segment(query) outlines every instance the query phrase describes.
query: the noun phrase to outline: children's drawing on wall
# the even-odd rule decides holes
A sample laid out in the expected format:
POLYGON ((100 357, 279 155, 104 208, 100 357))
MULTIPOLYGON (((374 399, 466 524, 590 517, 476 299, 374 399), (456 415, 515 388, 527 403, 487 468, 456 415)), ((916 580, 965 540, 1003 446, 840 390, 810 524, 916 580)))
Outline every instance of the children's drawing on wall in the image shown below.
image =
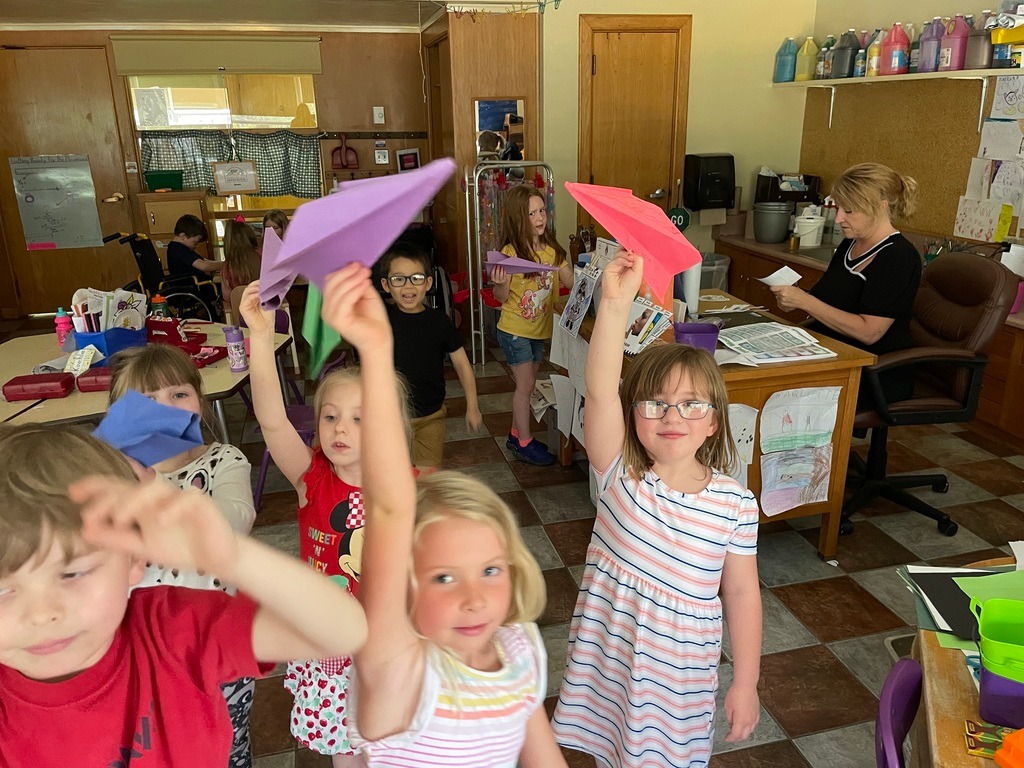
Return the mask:
POLYGON ((841 387, 825 387, 784 390, 773 394, 765 404, 761 415, 760 432, 760 446, 763 453, 807 447, 830 445, 837 416, 837 404, 841 387))
POLYGON ((552 374, 550 380, 554 388, 555 404, 557 415, 557 426, 562 435, 566 438, 570 438, 576 395, 575 390, 569 378, 558 374, 552 374))
POLYGON ((585 372, 586 361, 589 351, 589 344, 585 339, 566 335, 565 339, 566 345, 566 367, 570 381, 577 391, 585 395, 586 391, 585 372))
POLYGON ((590 270, 582 270, 577 273, 575 285, 571 296, 561 316, 560 324, 572 337, 577 337, 580 325, 591 303, 595 287, 600 274, 590 270))
POLYGON ((733 403, 729 405, 729 421, 735 445, 739 459, 747 464, 751 463, 753 458, 753 451, 758 410, 748 405, 733 403))
POLYGON ((990 117, 1000 119, 1019 119, 1024 118, 1024 77, 1018 76, 999 76, 996 82, 996 91, 992 104, 990 117))
POLYGON ((582 444, 584 441, 584 423, 585 397, 576 391, 573 411, 573 415, 571 433, 574 438, 582 444))
POLYGON ((831 466, 831 444, 761 455, 761 474, 762 490, 760 499, 763 512, 769 516, 779 514, 801 505, 825 501, 827 497, 831 466))

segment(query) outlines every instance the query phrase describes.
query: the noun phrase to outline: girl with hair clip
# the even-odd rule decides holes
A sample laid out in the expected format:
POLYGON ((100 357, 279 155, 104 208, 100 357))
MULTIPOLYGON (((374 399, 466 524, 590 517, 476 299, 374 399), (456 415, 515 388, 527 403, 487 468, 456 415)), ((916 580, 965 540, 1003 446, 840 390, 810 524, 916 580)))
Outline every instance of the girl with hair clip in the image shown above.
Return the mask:
POLYGON ((543 707, 547 661, 535 621, 544 608, 545 588, 540 569, 526 548, 511 511, 494 492, 476 480, 452 471, 421 477, 417 490, 406 444, 402 443, 401 401, 394 371, 391 328, 383 302, 370 281, 370 269, 354 263, 326 278, 322 317, 358 349, 362 363, 365 458, 363 473, 368 504, 360 599, 367 614, 370 639, 355 661, 353 742, 362 747, 369 766, 490 766, 494 768, 566 768, 543 707))
MULTIPOLYGON (((334 369, 321 378, 313 399, 317 429, 313 447, 307 446, 288 418, 274 362, 274 314, 261 309, 258 281, 246 287, 239 307, 251 334, 250 380, 255 414, 273 461, 298 494, 299 558, 318 571, 343 580, 350 592, 358 597, 364 534, 365 508, 362 492, 361 431, 363 386, 359 371, 353 368, 334 369)), ((351 658, 292 661, 285 677, 285 685, 295 697, 290 726, 292 734, 307 748, 331 756, 335 767, 363 765, 349 742, 346 693, 350 676, 351 658)), ((409 419, 405 407, 396 405, 399 443, 403 434, 407 441, 396 464, 408 464, 409 419)), ((401 381, 390 386, 402 388, 401 381)))
POLYGON ((717 364, 706 351, 683 345, 654 345, 636 355, 619 387, 623 360, 622 341, 633 299, 641 285, 643 258, 621 250, 603 273, 603 293, 586 364, 587 416, 584 429, 586 450, 598 481, 597 515, 580 592, 571 623, 567 665, 553 719, 554 735, 563 746, 593 754, 602 765, 618 768, 643 765, 703 767, 710 761, 724 617, 729 622, 734 668, 733 683, 724 700, 731 742, 749 738, 759 718, 757 687, 761 645, 761 607, 756 560, 758 509, 754 496, 725 473, 734 462, 726 388, 717 364))
POLYGON ((497 329, 498 341, 512 370, 516 386, 513 398, 512 423, 506 444, 518 460, 546 467, 555 462, 555 457, 544 444, 533 438, 530 399, 534 389, 539 368, 544 356, 544 341, 552 337, 553 319, 552 307, 558 291, 558 282, 570 288, 574 280, 573 268, 548 225, 547 202, 543 192, 531 186, 522 185, 513 188, 505 196, 501 216, 502 254, 557 268, 557 281, 554 272, 544 271, 512 275, 499 265, 491 267, 490 277, 494 285, 494 297, 503 303, 497 329))
MULTIPOLYGON (((237 287, 246 285, 258 279, 261 271, 261 252, 255 231, 247 223, 236 221, 228 221, 225 226, 225 262, 221 272, 222 286, 222 294, 226 311, 230 311, 230 299, 232 291, 237 287)), ((232 318, 236 325, 238 318, 232 318)))
MULTIPOLYGON (((250 477, 252 468, 244 454, 236 446, 214 442, 194 448, 157 464, 143 474, 160 474, 169 482, 183 489, 195 488, 209 495, 233 530, 244 535, 250 533, 255 517, 250 477)), ((205 433, 211 433, 212 415, 209 403, 203 394, 200 374, 190 359, 181 349, 168 345, 153 345, 124 349, 115 356, 109 398, 111 404, 129 390, 135 390, 164 405, 182 409, 200 416, 205 433)), ((255 686, 253 678, 243 678, 221 686, 234 730, 234 734, 228 768, 249 768, 252 764, 249 721, 255 686)), ((177 586, 199 589, 219 589, 233 594, 233 589, 212 576, 149 563, 138 587, 177 586)))

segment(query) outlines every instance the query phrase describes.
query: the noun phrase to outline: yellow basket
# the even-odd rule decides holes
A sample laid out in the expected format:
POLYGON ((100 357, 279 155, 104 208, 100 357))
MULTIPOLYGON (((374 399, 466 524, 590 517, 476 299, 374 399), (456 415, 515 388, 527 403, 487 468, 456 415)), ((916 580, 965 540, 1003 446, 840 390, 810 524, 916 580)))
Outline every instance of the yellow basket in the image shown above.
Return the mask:
POLYGON ((995 29, 991 31, 992 44, 1005 44, 1024 43, 1024 26, 1020 26, 1012 29, 995 29))

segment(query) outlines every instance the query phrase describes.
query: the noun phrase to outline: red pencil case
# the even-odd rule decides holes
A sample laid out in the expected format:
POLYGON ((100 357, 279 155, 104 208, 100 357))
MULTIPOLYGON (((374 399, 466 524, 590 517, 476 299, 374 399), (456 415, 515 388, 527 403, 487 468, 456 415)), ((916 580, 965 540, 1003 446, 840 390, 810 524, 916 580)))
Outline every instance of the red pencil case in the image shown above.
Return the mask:
POLYGON ((112 376, 110 367, 99 366, 88 370, 79 375, 76 381, 77 388, 82 392, 109 391, 111 386, 111 378, 112 376))
POLYGON ((194 365, 200 369, 219 360, 223 359, 227 357, 227 348, 220 346, 208 346, 197 343, 188 343, 180 345, 180 348, 189 355, 194 365))
POLYGON ((52 373, 50 374, 32 374, 15 377, 4 384, 2 389, 5 399, 9 401, 39 399, 64 398, 75 388, 75 377, 70 373, 52 373))

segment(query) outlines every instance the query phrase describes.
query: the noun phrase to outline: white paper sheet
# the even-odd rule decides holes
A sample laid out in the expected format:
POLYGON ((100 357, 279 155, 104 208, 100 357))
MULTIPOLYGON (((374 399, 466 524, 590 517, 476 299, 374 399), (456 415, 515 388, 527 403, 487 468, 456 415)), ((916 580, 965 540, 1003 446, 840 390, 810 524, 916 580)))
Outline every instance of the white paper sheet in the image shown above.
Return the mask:
POLYGON ((585 398, 577 391, 575 394, 572 416, 571 434, 582 446, 584 443, 584 422, 585 398))
POLYGON ((729 405, 729 424, 740 461, 748 464, 752 462, 758 409, 744 404, 733 403, 729 405))
POLYGON ((719 366, 730 364, 737 364, 752 367, 757 367, 757 363, 749 359, 741 353, 725 348, 720 347, 715 350, 714 357, 719 366))
POLYGON ((1013 206, 1013 216, 1020 216, 1024 209, 1024 161, 1014 160, 992 161, 995 167, 989 192, 989 199, 1008 203, 1013 206))
POLYGON ((530 404, 534 419, 539 422, 543 421, 544 414, 555 402, 554 386, 549 379, 536 379, 534 391, 531 393, 530 404))
POLYGON ((583 338, 576 338, 566 335, 566 354, 568 375, 575 389, 585 395, 586 391, 585 371, 586 361, 589 351, 589 343, 583 338))
POLYGON ((550 379, 554 388, 555 404, 557 415, 557 427, 564 437, 568 438, 571 433, 572 418, 575 395, 575 391, 568 377, 557 374, 552 374, 550 379))
POLYGON ((762 454, 808 447, 830 446, 837 416, 837 404, 841 387, 814 387, 779 391, 771 395, 763 407, 760 423, 760 445, 762 454))
POLYGON ((600 270, 584 269, 577 268, 575 272, 574 285, 569 299, 562 314, 558 320, 558 325, 565 330, 573 337, 577 337, 580 326, 591 303, 595 287, 600 276, 600 270))
POLYGON ((965 197, 978 200, 988 200, 992 177, 994 161, 989 158, 972 158, 965 194, 965 197))
POLYGON ((1024 541, 1014 541, 1008 543, 1016 560, 1016 566, 1015 570, 1024 570, 1024 541))
POLYGON ((996 88, 990 114, 991 118, 1002 119, 1019 119, 1024 117, 1024 76, 1001 76, 996 78, 996 88))
POLYGON ((553 313, 553 326, 551 348, 549 359, 552 365, 565 369, 568 367, 568 357, 566 349, 567 344, 566 339, 570 337, 567 332, 561 325, 561 315, 557 313, 553 313))
POLYGON ((729 473, 729 476, 736 480, 743 488, 748 488, 748 464, 742 461, 737 461, 736 465, 731 473, 729 473))
POLYGON ((1024 279, 1024 246, 1018 245, 1011 245, 1010 251, 1001 255, 1001 262, 1015 274, 1024 279))
POLYGON ((988 119, 983 124, 978 156, 983 158, 1000 159, 1013 159, 1024 158, 1024 134, 1020 121, 1001 121, 988 119))
POLYGON ((758 278, 759 281, 769 286, 787 286, 796 284, 801 277, 799 273, 787 266, 784 266, 767 277, 758 278))
POLYGON ((802 505, 824 501, 827 497, 831 466, 831 445, 788 451, 761 455, 761 492, 760 501, 763 512, 769 516, 779 514, 802 505))
POLYGON ((995 200, 972 200, 965 197, 960 197, 954 228, 954 236, 987 242, 993 242, 1003 239, 1008 233, 1012 215, 1012 206, 995 200))

